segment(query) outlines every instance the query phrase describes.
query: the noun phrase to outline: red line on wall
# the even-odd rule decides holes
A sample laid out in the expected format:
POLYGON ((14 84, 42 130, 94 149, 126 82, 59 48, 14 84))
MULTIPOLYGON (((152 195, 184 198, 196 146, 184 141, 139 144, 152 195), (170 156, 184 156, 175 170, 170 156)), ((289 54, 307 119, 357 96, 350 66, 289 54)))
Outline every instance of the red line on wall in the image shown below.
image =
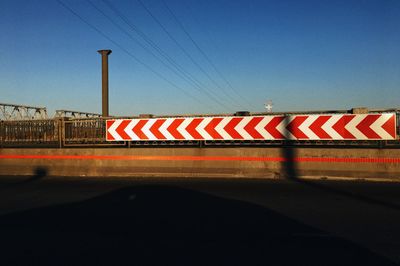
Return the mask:
MULTIPOLYGON (((34 159, 57 160, 114 160, 151 161, 250 161, 273 162, 283 162, 288 160, 283 157, 260 157, 216 156, 150 156, 142 155, 144 156, 132 155, 0 155, 0 159, 34 159)), ((292 160, 298 162, 313 162, 336 163, 400 163, 400 158, 364 158, 356 157, 348 158, 326 157, 297 157, 292 160)))

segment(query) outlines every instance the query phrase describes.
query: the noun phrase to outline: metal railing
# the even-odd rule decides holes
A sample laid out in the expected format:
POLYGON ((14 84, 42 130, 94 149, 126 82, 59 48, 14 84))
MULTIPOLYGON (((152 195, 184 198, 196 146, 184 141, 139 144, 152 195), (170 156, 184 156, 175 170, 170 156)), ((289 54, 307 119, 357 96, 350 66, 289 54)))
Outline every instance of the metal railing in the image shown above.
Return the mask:
POLYGON ((106 119, 100 118, 93 118, 95 119, 62 120, 62 127, 63 131, 62 142, 62 146, 66 147, 71 146, 126 146, 126 142, 106 142, 106 119))
POLYGON ((43 145, 58 145, 60 138, 60 120, 45 119, 47 120, 32 120, 10 121, 0 121, 0 146, 3 147, 10 146, 43 145))
POLYGON ((117 146, 126 145, 126 142, 120 142, 114 143, 110 142, 106 142, 106 136, 105 119, 100 118, 88 119, 78 119, 80 120, 60 118, 60 119, 33 120, 9 121, 0 121, 0 147, 57 147, 59 148, 71 146, 85 146, 89 145, 94 146, 117 146))

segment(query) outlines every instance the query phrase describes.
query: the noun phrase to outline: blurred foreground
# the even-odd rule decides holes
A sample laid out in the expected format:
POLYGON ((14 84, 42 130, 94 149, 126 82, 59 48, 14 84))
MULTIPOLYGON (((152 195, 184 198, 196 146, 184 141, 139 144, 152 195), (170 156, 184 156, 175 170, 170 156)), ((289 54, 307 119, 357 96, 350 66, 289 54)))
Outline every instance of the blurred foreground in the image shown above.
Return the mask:
POLYGON ((39 172, 34 177, 0 177, 0 237, 1 265, 74 265, 78 264, 113 265, 292 265, 396 265, 400 260, 400 183, 379 183, 287 180, 193 179, 74 178, 48 177, 45 172, 39 172))

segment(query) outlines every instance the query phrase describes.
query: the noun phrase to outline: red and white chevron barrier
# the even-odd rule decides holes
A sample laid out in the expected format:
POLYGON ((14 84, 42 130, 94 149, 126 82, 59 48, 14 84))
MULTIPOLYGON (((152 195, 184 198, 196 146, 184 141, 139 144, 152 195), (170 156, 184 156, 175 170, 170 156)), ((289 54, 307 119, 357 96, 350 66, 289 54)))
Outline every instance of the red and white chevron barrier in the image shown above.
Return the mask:
POLYGON ((394 113, 387 113, 383 114, 353 114, 309 115, 275 116, 218 117, 163 118, 147 119, 123 119, 107 120, 107 141, 140 140, 280 140, 284 139, 303 140, 391 140, 396 139, 396 117, 394 113))

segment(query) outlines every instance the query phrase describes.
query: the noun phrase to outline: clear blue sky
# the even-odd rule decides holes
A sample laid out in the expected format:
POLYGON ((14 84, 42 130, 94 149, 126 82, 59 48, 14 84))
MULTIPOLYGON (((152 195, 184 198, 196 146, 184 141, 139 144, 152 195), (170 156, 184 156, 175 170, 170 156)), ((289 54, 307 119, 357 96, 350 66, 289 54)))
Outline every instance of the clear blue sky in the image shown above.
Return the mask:
POLYGON ((375 108, 400 107, 400 0, 354 1, 296 1, 278 1, 163 0, 218 71, 214 69, 185 33, 161 0, 141 0, 146 7, 192 59, 185 54, 151 17, 138 0, 126 1, 117 0, 108 2, 124 16, 119 16, 102 0, 90 0, 107 18, 86 1, 60 0, 83 19, 102 32, 94 30, 56 0, 27 1, 17 0, 1 0, 0 8, 0 102, 45 106, 52 112, 56 109, 68 109, 101 113, 101 69, 99 49, 113 49, 110 59, 110 114, 115 115, 135 115, 141 113, 166 114, 230 112, 237 110, 262 111, 265 100, 272 99, 275 111, 342 109, 360 106, 375 108), (137 28, 168 57, 169 62, 139 36, 137 28), (133 40, 137 40, 154 53, 164 64, 133 40), (171 61, 183 70, 183 74, 170 65, 171 61), (133 56, 152 69, 136 61, 133 56))

